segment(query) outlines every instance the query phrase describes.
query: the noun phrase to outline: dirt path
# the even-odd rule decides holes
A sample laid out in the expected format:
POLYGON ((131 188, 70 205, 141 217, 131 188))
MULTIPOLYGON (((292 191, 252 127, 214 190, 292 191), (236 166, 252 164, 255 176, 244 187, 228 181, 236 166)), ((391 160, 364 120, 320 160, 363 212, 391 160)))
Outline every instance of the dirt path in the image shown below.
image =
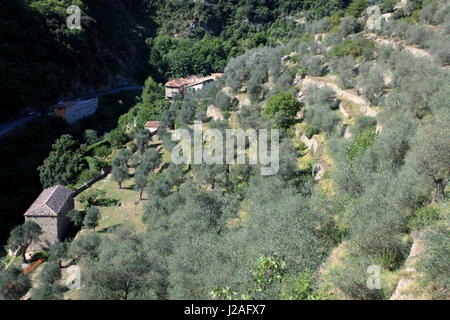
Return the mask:
POLYGON ((369 33, 365 35, 379 45, 384 45, 389 46, 397 50, 405 50, 407 51, 416 57, 421 58, 429 58, 435 60, 432 54, 427 50, 410 45, 406 44, 404 40, 393 38, 387 38, 379 36, 373 33, 369 33))
MULTIPOLYGON (((332 81, 325 78, 315 77, 306 76, 302 84, 303 84, 302 91, 304 92, 312 85, 322 88, 327 87, 333 90, 340 99, 346 100, 354 104, 359 106, 359 111, 363 114, 370 117, 376 117, 378 113, 378 108, 371 106, 369 102, 363 97, 355 93, 350 90, 344 90, 338 85, 332 81)), ((346 110, 345 112, 341 111, 345 117, 350 117, 346 110)))

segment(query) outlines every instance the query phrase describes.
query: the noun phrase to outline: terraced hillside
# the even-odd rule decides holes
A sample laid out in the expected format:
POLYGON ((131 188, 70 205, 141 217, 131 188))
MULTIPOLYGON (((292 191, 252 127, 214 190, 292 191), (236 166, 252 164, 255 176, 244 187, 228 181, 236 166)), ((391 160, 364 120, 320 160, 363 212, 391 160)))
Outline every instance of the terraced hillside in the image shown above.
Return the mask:
MULTIPOLYGON (((450 99, 450 72, 442 40, 449 36, 450 7, 446 1, 434 1, 383 5, 384 13, 390 13, 390 22, 383 22, 380 30, 368 30, 365 1, 354 1, 347 10, 303 26, 301 16, 295 17, 302 31, 276 46, 255 48, 229 60, 222 77, 200 90, 171 101, 162 108, 156 144, 143 129, 146 105, 162 106, 161 88, 148 79, 141 103, 121 118, 114 134, 108 138, 113 150, 104 158, 112 162, 112 172, 106 180, 97 183, 80 204, 79 213, 86 217, 98 211, 102 214, 97 224, 88 221, 75 240, 66 244, 66 250, 52 250, 45 266, 55 265, 55 260, 69 258, 83 273, 83 287, 69 292, 70 297, 93 299, 273 299, 302 300, 337 299, 449 299, 449 253, 450 99), (209 128, 226 136, 227 129, 270 129, 279 133, 278 171, 272 175, 260 175, 264 164, 210 163, 175 164, 171 155, 178 150, 174 139, 182 135, 177 129, 193 132, 201 121, 203 133, 209 128), (408 28, 405 34, 398 34, 399 26, 408 28)), ((223 144, 204 138, 201 143, 216 156, 223 144)), ((58 277, 48 281, 42 280, 40 287, 60 285, 58 277)), ((37 285, 29 294, 39 299, 42 293, 37 285)), ((241 152, 246 155, 251 153, 251 138, 241 152)), ((63 299, 63 295, 53 292, 52 298, 63 299)), ((277 150, 273 143, 268 149, 277 150)))

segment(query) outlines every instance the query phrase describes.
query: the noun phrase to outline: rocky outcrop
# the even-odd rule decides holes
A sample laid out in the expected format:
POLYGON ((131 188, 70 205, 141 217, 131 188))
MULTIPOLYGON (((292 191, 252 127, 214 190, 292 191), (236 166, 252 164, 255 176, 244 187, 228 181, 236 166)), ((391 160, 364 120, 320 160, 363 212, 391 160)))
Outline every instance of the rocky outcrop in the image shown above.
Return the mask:
POLYGON ((206 115, 208 118, 212 118, 213 120, 218 121, 224 120, 224 116, 222 115, 221 110, 213 105, 209 105, 211 106, 208 106, 206 115))
POLYGON ((319 146, 319 142, 317 140, 314 136, 310 139, 305 135, 303 135, 302 137, 301 135, 301 140, 309 150, 310 150, 314 153, 316 152, 319 146))
POLYGON ((415 267, 418 257, 424 250, 422 242, 419 238, 416 237, 411 248, 410 253, 405 263, 405 268, 402 272, 402 275, 395 291, 389 300, 412 300, 416 299, 414 295, 414 290, 410 290, 414 285, 415 279, 417 276, 417 271, 415 267))
POLYGON ((313 177, 315 181, 320 181, 323 177, 326 171, 327 167, 327 165, 325 161, 320 160, 314 168, 313 173, 313 177))
POLYGON ((344 134, 344 138, 348 139, 352 138, 352 134, 351 133, 350 128, 351 127, 347 126, 345 128, 344 134))

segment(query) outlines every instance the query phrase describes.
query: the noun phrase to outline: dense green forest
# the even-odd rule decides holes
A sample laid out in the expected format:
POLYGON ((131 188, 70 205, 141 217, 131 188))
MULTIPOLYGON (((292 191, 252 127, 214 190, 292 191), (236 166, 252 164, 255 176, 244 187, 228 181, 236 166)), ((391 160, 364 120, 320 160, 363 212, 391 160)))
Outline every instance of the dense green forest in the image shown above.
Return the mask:
MULTIPOLYGON (((173 0, 158 3, 131 1, 128 8, 145 8, 153 29, 151 36, 143 33, 139 41, 146 44, 147 77, 140 97, 109 97, 99 113, 70 128, 52 118, 45 119, 52 124, 40 124, 48 136, 33 164, 27 158, 22 164, 37 169, 33 178, 45 187, 60 183, 73 188, 96 176, 103 167, 112 166, 111 175, 76 198, 76 208, 68 214, 74 226, 80 230, 76 238, 54 244, 43 256, 45 261, 31 290, 31 277, 22 273, 19 266, 27 257, 3 258, 14 266, 0 272, 0 298, 18 299, 29 291, 32 300, 87 299, 208 299, 243 300, 274 299, 297 300, 342 299, 449 299, 450 147, 450 49, 450 4, 441 0, 408 1, 400 3, 391 0, 319 1, 225 1, 185 2, 173 0), (195 120, 224 134, 227 129, 277 129, 280 134, 279 171, 270 177, 260 175, 261 164, 174 164, 169 156, 177 148, 171 129, 183 129, 192 133, 195 120), (222 71, 224 76, 197 91, 170 101, 164 98, 163 82, 171 77, 222 71), (82 270, 82 287, 72 291, 62 285, 62 260, 68 260, 82 270), (366 7, 377 3, 384 17, 379 30, 368 29, 366 7), (151 138, 143 123, 155 120, 161 121, 158 135, 151 138), (368 286, 368 269, 379 269, 380 286, 368 286), (399 286, 406 277, 411 286, 399 286)), ((6 247, 23 253, 41 231, 35 223, 29 222, 13 228, 6 247)), ((12 179, 6 168, 0 174, 12 179)))

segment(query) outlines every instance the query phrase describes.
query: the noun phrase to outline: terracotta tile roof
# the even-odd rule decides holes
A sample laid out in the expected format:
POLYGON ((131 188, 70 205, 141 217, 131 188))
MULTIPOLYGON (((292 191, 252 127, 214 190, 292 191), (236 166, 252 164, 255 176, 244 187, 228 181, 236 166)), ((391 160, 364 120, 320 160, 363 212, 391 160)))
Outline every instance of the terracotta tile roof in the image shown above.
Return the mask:
POLYGON ((58 185, 53 187, 45 189, 34 202, 26 212, 24 215, 29 217, 32 216, 58 216, 72 194, 73 194, 73 190, 60 185, 58 185))
POLYGON ((195 84, 199 84, 207 80, 218 78, 224 75, 222 74, 224 73, 214 73, 206 77, 198 75, 192 75, 186 78, 181 78, 170 81, 165 84, 166 87, 175 87, 179 88, 179 87, 195 85, 195 84))
POLYGON ((166 87, 181 87, 186 85, 190 83, 190 81, 186 79, 182 78, 178 78, 180 79, 177 79, 170 81, 165 84, 166 87))
POLYGON ((146 122, 145 125, 146 128, 151 128, 158 129, 160 126, 160 122, 158 121, 148 121, 150 122, 146 122))

